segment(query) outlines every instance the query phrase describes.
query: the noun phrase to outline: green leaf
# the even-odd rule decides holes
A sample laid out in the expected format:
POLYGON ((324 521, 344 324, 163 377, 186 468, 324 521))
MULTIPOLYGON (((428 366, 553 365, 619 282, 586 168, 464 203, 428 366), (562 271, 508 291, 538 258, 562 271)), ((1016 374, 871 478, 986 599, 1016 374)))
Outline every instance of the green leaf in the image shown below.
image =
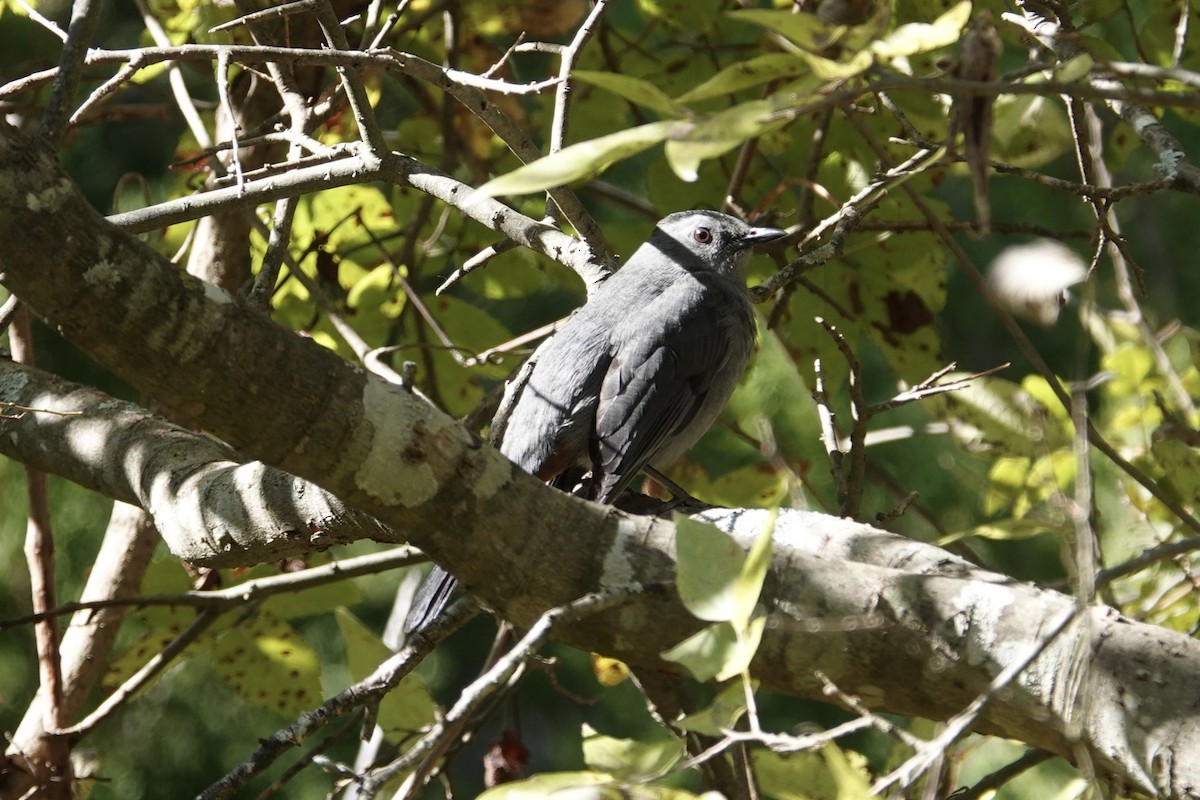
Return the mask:
POLYGON ((993 105, 993 126, 990 142, 994 158, 1027 168, 1035 168, 1043 165, 1069 150, 1072 145, 1072 135, 1069 123, 1057 99, 1030 95, 1000 95, 993 105))
POLYGON ((778 800, 864 800, 872 796, 869 791, 870 775, 866 757, 860 753, 839 749, 836 743, 828 742, 818 751, 808 751, 792 753, 779 753, 763 748, 757 748, 751 753, 754 774, 765 794, 778 800))
POLYGON ((678 562, 677 591, 686 608, 697 618, 712 622, 732 620, 736 612, 736 587, 746 555, 742 548, 731 536, 711 525, 677 513, 674 518, 677 533, 676 548, 678 562))
POLYGON ((641 741, 603 736, 586 724, 583 727, 583 740, 582 744, 584 761, 590 769, 607 773, 621 780, 640 781, 653 779, 664 775, 684 757, 685 751, 684 742, 676 737, 668 736, 652 741, 641 741))
MULTIPOLYGON (((417 673, 411 672, 384 697, 377 710, 376 721, 391 742, 401 741, 413 732, 435 722, 435 705, 424 682, 417 673)), ((336 618, 341 634, 352 679, 359 682, 370 674, 393 653, 380 638, 347 609, 337 608, 336 618)))
POLYGON ((739 637, 732 623, 720 622, 709 626, 664 653, 662 658, 681 664, 699 681, 724 680, 746 672, 760 642, 766 619, 761 617, 750 622, 745 636, 739 637))
POLYGON ((616 791, 611 777, 602 773, 581 771, 575 772, 543 773, 524 780, 499 785, 480 794, 476 800, 545 800, 549 797, 559 796, 573 800, 577 798, 609 798, 608 790, 616 791))
POLYGON ((684 115, 684 110, 658 87, 651 82, 623 74, 585 70, 576 70, 571 73, 571 77, 609 91, 636 104, 652 109, 668 117, 679 117, 684 115))
POLYGON ((734 628, 730 623, 723 622, 709 626, 662 654, 664 659, 681 664, 692 674, 695 679, 702 682, 710 680, 724 670, 737 646, 737 638, 734 628))
POLYGON ((317 705, 322 697, 320 682, 321 667, 316 653, 290 625, 260 610, 249 618, 232 627, 220 636, 213 651, 215 671, 249 703, 291 718, 317 705))
MULTIPOLYGON (((405 359, 418 362, 417 385, 429 378, 427 368, 431 362, 445 411, 454 416, 461 416, 471 411, 482 398, 485 392, 508 376, 512 369, 512 363, 484 363, 469 365, 460 362, 449 348, 439 346, 432 348, 432 359, 422 359, 415 349, 402 350, 392 361, 397 364, 405 359)), ((428 308, 460 356, 474 356, 487 349, 510 339, 511 335, 507 328, 485 310, 474 304, 446 294, 428 300, 428 308)))
POLYGON ((688 127, 680 126, 666 142, 666 157, 672 168, 681 179, 690 182, 695 181, 698 176, 697 170, 702 161, 719 156, 755 137, 786 124, 786 119, 777 114, 776 105, 769 100, 759 100, 740 104, 725 111, 704 118, 688 127))
POLYGON ((850 753, 841 749, 834 742, 828 742, 823 746, 821 751, 836 787, 838 800, 853 800, 870 798, 876 796, 871 791, 871 777, 863 756, 857 753, 850 753))
POLYGON ((741 9, 728 12, 729 16, 736 20, 761 26, 776 32, 790 40, 804 50, 817 51, 825 49, 833 40, 836 33, 836 28, 822 21, 814 14, 796 14, 789 10, 749 9, 741 9))
POLYGON ((721 795, 711 791, 700 795, 667 786, 630 783, 615 780, 609 775, 597 772, 575 772, 543 773, 524 780, 498 785, 478 796, 477 800, 546 800, 551 797, 563 800, 721 800, 721 795))
POLYGON ((730 621, 745 634, 749 632, 749 624, 756 607, 770 565, 773 552, 773 535, 778 515, 778 507, 772 507, 769 512, 767 521, 755 539, 733 588, 733 615, 730 621))
POLYGON ((555 153, 522 166, 510 173, 490 180, 477 190, 483 196, 516 195, 537 192, 599 174, 615 162, 632 156, 666 139, 682 123, 673 120, 650 123, 594 139, 571 145, 555 153))
MULTIPOLYGON (((709 706, 702 710, 685 716, 674 723, 677 728, 709 736, 718 737, 725 735, 725 731, 732 730, 748 707, 745 684, 741 681, 735 681, 718 693, 709 706)), ((758 684, 753 684, 751 689, 756 689, 758 684)))
MULTIPOLYGON (((1070 443, 1070 433, 1049 411, 1020 386, 999 378, 978 378, 952 393, 929 399, 925 403, 932 409, 942 409, 937 413, 958 423, 952 430, 954 434, 972 446, 987 445, 1003 455, 1034 457, 1070 443)), ((948 382, 961 375, 952 373, 944 379, 948 382)))
POLYGON ((1056 66, 1055 71, 1056 80, 1064 83, 1083 79, 1090 73, 1095 66, 1095 61, 1091 55, 1084 53, 1056 66))
POLYGON ((726 67, 705 81, 676 98, 676 103, 690 103, 727 94, 774 80, 796 78, 810 73, 812 69, 808 61, 795 54, 785 53, 769 53, 726 67))
POLYGON ((872 51, 886 59, 912 55, 948 46, 958 41, 971 13, 971 2, 964 0, 940 16, 932 23, 910 23, 901 25, 881 40, 874 42, 871 46, 872 51))
MULTIPOLYGON (((818 441, 820 426, 810 388, 806 385, 796 365, 797 356, 807 359, 807 367, 811 369, 811 350, 789 352, 788 346, 795 337, 784 340, 779 333, 760 324, 760 339, 758 352, 746 378, 733 395, 727 409, 744 433, 757 437, 761 419, 768 423, 783 456, 797 463, 813 457, 813 444, 818 441)), ((820 346, 820 340, 814 337, 807 345, 820 346)))
POLYGON ((862 50, 855 52, 847 61, 836 61, 803 51, 798 54, 806 61, 816 77, 824 81, 843 80, 856 76, 870 68, 874 60, 872 52, 868 50, 862 50))
MULTIPOLYGON (((195 608, 176 606, 152 606, 137 615, 138 619, 151 624, 147 631, 110 662, 103 678, 102 685, 109 689, 118 687, 173 641, 197 618, 195 608)), ((176 658, 177 663, 197 655, 211 646, 215 638, 211 628, 188 645, 176 658)), ((154 680, 161 678, 164 673, 160 671, 154 680)))

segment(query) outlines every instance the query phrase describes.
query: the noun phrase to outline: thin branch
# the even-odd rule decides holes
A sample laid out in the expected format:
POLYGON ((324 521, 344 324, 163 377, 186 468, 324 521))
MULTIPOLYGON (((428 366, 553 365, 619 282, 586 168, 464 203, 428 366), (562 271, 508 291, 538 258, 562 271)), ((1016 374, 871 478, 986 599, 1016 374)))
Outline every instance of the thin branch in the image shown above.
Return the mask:
MULTIPOLYGON (((1159 169, 1172 182, 1174 187, 1192 193, 1200 193, 1200 169, 1188 160, 1182 144, 1147 107, 1161 105, 1155 98, 1159 94, 1125 86, 1109 76, 1101 69, 1087 80, 1087 87, 1098 91, 1097 95, 1088 97, 1089 93, 1063 92, 1077 99, 1104 99, 1111 109, 1128 123, 1142 142, 1155 151, 1159 158, 1159 169)), ((1060 35, 1060 25, 1032 13, 1009 13, 1002 14, 1004 19, 1025 30, 1058 56, 1060 61, 1065 62, 1083 53, 1074 35, 1060 35)), ((1193 95, 1200 97, 1200 93, 1192 91, 1193 95)))
MULTIPOLYGON (((932 227, 938 237, 952 253, 961 268, 1038 374, 1043 377, 1062 405, 1069 412, 1072 402, 1056 376, 1008 311, 998 300, 981 272, 959 242, 945 227, 921 194, 905 183, 900 186, 910 201, 932 227)), ((1173 514, 1191 529, 1200 533, 1200 521, 1187 510, 1181 503, 1140 468, 1126 459, 1105 439, 1089 421, 1087 427, 1089 442, 1145 489, 1173 514)), ((846 117, 885 165, 891 160, 888 153, 852 110, 848 110, 846 117)))
POLYGON ((132 233, 146 232, 165 226, 189 221, 215 212, 255 206, 282 197, 375 180, 411 186, 447 203, 487 227, 533 250, 544 254, 582 275, 603 271, 604 267, 596 263, 592 252, 585 243, 553 227, 519 213, 496 200, 475 195, 469 205, 463 201, 473 192, 471 188, 440 171, 402 154, 392 153, 381 158, 359 145, 351 145, 346 149, 352 154, 330 162, 292 168, 283 174, 247 181, 239 192, 236 187, 222 187, 155 206, 108 216, 110 222, 132 233))
POLYGON ((187 627, 112 693, 91 713, 79 722, 69 727, 50 731, 51 735, 72 738, 78 738, 90 732, 98 725, 106 720, 129 700, 188 646, 202 635, 220 616, 220 612, 205 608, 187 627))
POLYGON ((570 97, 572 89, 570 74, 582 49, 592 37, 610 0, 596 0, 586 19, 582 22, 570 44, 559 50, 560 61, 549 147, 549 153, 556 153, 565 146, 569 121, 570 97))
POLYGON ((376 574, 425 562, 427 558, 417 549, 402 546, 376 553, 335 561, 319 566, 243 582, 223 589, 185 592, 178 594, 115 597, 92 601, 69 602, 41 612, 0 621, 0 632, 62 615, 118 607, 150 607, 154 606, 189 607, 219 611, 226 611, 244 607, 246 603, 281 594, 293 593, 364 575, 376 574))
POLYGON ((287 751, 302 744, 317 732, 351 711, 376 704, 423 660, 437 644, 466 623, 478 610, 470 601, 458 601, 400 650, 380 664, 370 676, 348 687, 318 707, 302 715, 293 723, 260 742, 259 748, 234 769, 200 793, 197 800, 225 800, 245 786, 248 781, 268 768, 287 751))
POLYGON ((862 367, 843 335, 831 324, 819 317, 815 320, 827 333, 848 365, 849 373, 849 385, 853 423, 851 428, 849 453, 838 450, 844 456, 849 455, 849 467, 839 488, 839 515, 857 520, 860 511, 866 468, 866 452, 865 441, 870 415, 870 408, 866 401, 862 385, 862 367))
POLYGON ((842 466, 844 454, 839 443, 839 436, 836 425, 836 415, 830 406, 825 387, 825 381, 821 358, 814 361, 815 383, 813 398, 817 406, 821 429, 821 440, 829 457, 831 475, 836 491, 839 509, 846 505, 847 492, 846 479, 842 466))
POLYGON ((76 0, 72 5, 72 15, 54 83, 39 128, 39 138, 49 148, 56 147, 64 137, 70 118, 69 107, 73 103, 87 58, 89 47, 94 38, 102 8, 102 0, 76 0))
POLYGON ((952 796, 954 800, 982 800, 986 797, 994 797, 997 790, 1016 777, 1030 769, 1052 758, 1052 754, 1045 751, 1031 749, 1012 762, 983 777, 968 789, 957 791, 952 796))
POLYGON ((1025 654, 1014 660, 997 674, 986 689, 961 712, 946 722, 945 727, 936 737, 919 745, 915 754, 888 774, 876 780, 870 790, 872 795, 881 794, 891 785, 909 786, 957 739, 968 731, 988 702, 999 694, 1029 666, 1032 662, 1079 618, 1081 613, 1078 609, 1072 609, 1061 614, 1059 619, 1051 624, 1049 629, 1025 654))
MULTIPOLYGON (((29 506, 24 551, 29 574, 32 605, 35 612, 42 612, 56 606, 55 548, 45 472, 32 468, 26 468, 26 481, 29 506)), ((39 679, 39 693, 44 694, 41 725, 43 730, 52 731, 62 726, 66 718, 64 711, 64 689, 57 618, 47 617, 36 624, 35 633, 39 679)), ((71 768, 69 743, 52 739, 38 742, 38 753, 32 764, 46 797, 52 800, 69 800, 71 768)), ((18 363, 31 364, 34 360, 32 330, 28 312, 19 314, 9 337, 13 357, 18 363)))
MULTIPOLYGON (((412 768, 430 753, 447 745, 446 737, 457 734, 460 722, 470 717, 497 692, 519 679, 529 662, 560 624, 609 609, 628 598, 624 593, 588 594, 580 599, 545 612, 513 648, 498 659, 494 665, 465 689, 444 719, 435 724, 432 730, 400 758, 389 764, 371 771, 363 778, 361 791, 366 797, 392 778, 412 768)), ((406 786, 397 791, 397 796, 405 796, 410 789, 406 786)))
MULTIPOLYGON (((381 152, 387 149, 382 130, 369 99, 368 92, 356 67, 338 66, 337 70, 346 92, 352 110, 364 141, 373 151, 381 152)), ((345 51, 350 49, 345 33, 328 0, 300 0, 308 3, 313 11, 331 49, 335 51, 345 51)))
POLYGON ((870 414, 873 416, 931 396, 958 390, 980 378, 989 376, 1011 367, 1009 361, 986 370, 958 377, 947 383, 940 383, 941 378, 958 366, 952 363, 936 371, 930 376, 916 385, 899 393, 889 400, 870 406, 870 414))
MULTIPOLYGON (((780 289, 799 280, 808 272, 826 263, 840 255, 848 237, 861 219, 860 211, 849 202, 827 220, 837 218, 828 242, 796 258, 762 283, 748 290, 753 302, 763 302, 780 289)), ((879 198, 864 201, 864 205, 875 205, 879 198)), ((804 240, 809 242, 815 235, 811 230, 804 240)), ((817 227, 822 228, 828 227, 823 224, 817 227)))
POLYGON ((16 295, 10 294, 0 306, 0 337, 4 334, 13 323, 22 306, 19 299, 16 295))
POLYGON ((265 311, 270 308, 270 301, 275 289, 279 275, 285 260, 290 260, 288 250, 291 239, 292 224, 298 205, 298 199, 294 197, 285 197, 277 201, 267 247, 258 272, 247 298, 250 305, 265 311))

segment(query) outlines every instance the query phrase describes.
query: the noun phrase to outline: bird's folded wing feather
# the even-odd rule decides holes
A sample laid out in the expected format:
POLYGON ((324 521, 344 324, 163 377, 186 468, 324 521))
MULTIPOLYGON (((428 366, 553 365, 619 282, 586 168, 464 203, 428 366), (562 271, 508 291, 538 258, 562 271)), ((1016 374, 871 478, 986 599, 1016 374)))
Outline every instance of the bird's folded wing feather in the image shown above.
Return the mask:
POLYGON ((597 410, 595 454, 598 460, 599 502, 611 502, 647 464, 652 463, 665 448, 669 451, 703 405, 717 373, 727 364, 731 353, 729 338, 719 322, 726 310, 719 308, 720 298, 680 297, 663 296, 664 314, 649 313, 632 316, 625 325, 627 330, 613 337, 620 344, 604 377, 597 410))
POLYGON ((584 317, 570 320, 574 324, 571 336, 556 336, 546 341, 536 352, 537 363, 513 408, 500 448, 501 452, 528 472, 548 480, 580 459, 588 457, 589 437, 593 426, 601 383, 610 363, 609 332, 584 317))

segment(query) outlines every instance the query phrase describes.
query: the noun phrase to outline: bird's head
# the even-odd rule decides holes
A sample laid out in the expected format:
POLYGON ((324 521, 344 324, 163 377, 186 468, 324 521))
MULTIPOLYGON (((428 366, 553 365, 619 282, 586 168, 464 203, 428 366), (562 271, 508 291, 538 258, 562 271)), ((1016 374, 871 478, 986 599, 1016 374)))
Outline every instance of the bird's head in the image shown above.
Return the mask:
POLYGON ((754 227, 730 215, 710 210, 690 210, 672 214, 660 220, 646 245, 692 272, 713 271, 742 279, 751 248, 776 241, 787 233, 777 228, 754 227))

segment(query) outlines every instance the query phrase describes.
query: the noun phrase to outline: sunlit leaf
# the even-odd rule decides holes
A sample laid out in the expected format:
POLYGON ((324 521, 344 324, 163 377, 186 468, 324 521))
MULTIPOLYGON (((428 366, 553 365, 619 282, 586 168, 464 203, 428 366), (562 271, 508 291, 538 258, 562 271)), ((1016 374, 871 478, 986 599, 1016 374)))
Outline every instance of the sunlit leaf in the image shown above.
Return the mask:
POLYGON ((522 166, 510 173, 490 180, 477 190, 479 194, 486 196, 515 195, 541 191, 600 173, 617 161, 634 155, 664 140, 683 123, 671 120, 650 123, 598 138, 571 145, 555 153, 522 166))
POLYGON ((728 12, 729 16, 736 20, 762 26, 783 35, 804 50, 815 51, 824 49, 833 38, 836 28, 822 21, 814 14, 797 13, 784 9, 775 10, 767 9, 740 9, 728 12))
MULTIPOLYGON (((106 688, 114 689, 143 667, 150 659, 158 655, 184 631, 196 619, 196 609, 178 606, 156 606, 149 609, 154 612, 151 626, 109 663, 101 684, 106 688)), ((176 658, 181 661, 190 658, 212 646, 214 639, 214 632, 210 630, 202 634, 185 648, 176 658)), ((164 673, 160 673, 154 680, 160 679, 164 673)))
POLYGON ((317 705, 322 697, 320 685, 321 665, 316 653, 291 626, 269 614, 260 611, 221 634, 212 652, 215 671, 249 703, 286 717, 292 717, 317 705))
POLYGON ((624 74, 583 70, 576 70, 571 73, 572 78, 591 84, 611 92, 632 102, 649 108, 669 117, 678 117, 683 115, 683 109, 659 88, 653 83, 624 74))
MULTIPOLYGON (((928 406, 937 409, 954 421, 953 433, 973 445, 984 445, 1006 455, 1033 457, 1067 444, 1070 440, 1069 432, 1050 411, 1021 387, 999 378, 975 379, 957 391, 926 401, 928 406)), ((953 380, 953 374, 944 379, 953 380)))
POLYGON ((1029 95, 1000 95, 993 104, 992 152, 996 158, 1023 167, 1036 168, 1068 151, 1072 142, 1071 128, 1059 102, 1052 98, 1029 95))
POLYGON ((721 681, 746 672, 757 650, 767 618, 761 617, 750 622, 745 636, 739 637, 732 624, 725 622, 714 623, 662 654, 664 659, 681 664, 699 681, 717 680, 721 681))
POLYGON ((698 176, 697 169, 702 161, 719 156, 751 139, 786 123, 786 119, 779 116, 775 105, 769 101, 751 101, 703 118, 689 126, 678 128, 666 142, 666 156, 676 174, 685 181, 695 181, 698 176))
POLYGON ((733 611, 731 622, 738 628, 746 632, 758 602, 764 582, 770 566, 773 553, 773 537, 779 507, 772 507, 763 526, 746 557, 733 588, 733 611))
POLYGON ((795 78, 809 73, 811 69, 808 61, 797 55, 786 53, 768 53, 724 68, 715 75, 676 98, 677 103, 690 103, 727 94, 774 80, 795 78))
POLYGON ((655 784, 626 783, 604 773, 579 771, 575 772, 544 773, 519 781, 499 785, 488 790, 478 796, 477 800, 546 800, 551 797, 557 800, 720 800, 720 796, 714 793, 694 794, 681 789, 655 784))
POLYGON ((804 59, 817 77, 825 81, 838 80, 844 80, 856 76, 870 68, 874 60, 872 53, 866 49, 855 52, 847 61, 836 61, 810 53, 804 52, 799 53, 800 57, 804 59))
POLYGON ((678 565, 677 590, 685 606, 697 618, 708 621, 728 621, 735 615, 735 594, 740 573, 746 554, 738 543, 728 534, 711 525, 677 513, 674 520, 677 532, 676 547, 678 565))
POLYGON ((745 684, 741 681, 734 681, 720 692, 707 707, 697 712, 686 715, 675 723, 676 728, 709 736, 718 737, 725 735, 726 731, 733 730, 737 722, 747 710, 748 704, 745 684))
POLYGON ((764 793, 777 800, 864 800, 876 796, 870 792, 871 775, 866 756, 852 750, 844 750, 833 742, 827 742, 818 749, 793 753, 780 753, 764 748, 757 748, 751 753, 754 773, 764 793))
POLYGON ((631 674, 628 665, 617 659, 593 653, 591 657, 593 672, 597 680, 602 686, 609 687, 617 686, 627 680, 631 674))
POLYGON ((872 44, 872 50, 882 58, 893 58, 912 55, 948 46, 958 41, 963 28, 970 16, 972 3, 968 0, 963 0, 940 16, 932 23, 913 22, 901 25, 882 39, 872 44))
POLYGON ((604 736, 587 725, 583 725, 583 758, 588 767, 593 770, 610 774, 618 779, 636 781, 656 778, 664 774, 680 761, 685 754, 685 743, 672 735, 650 741, 604 736))
MULTIPOLYGON (((376 721, 390 741, 398 741, 435 721, 435 705, 421 677, 414 671, 402 678, 400 683, 385 695, 376 712, 376 721)), ((335 615, 345 650, 351 677, 354 681, 361 681, 369 675, 385 660, 392 655, 392 651, 360 620, 345 608, 338 608, 335 615)))

